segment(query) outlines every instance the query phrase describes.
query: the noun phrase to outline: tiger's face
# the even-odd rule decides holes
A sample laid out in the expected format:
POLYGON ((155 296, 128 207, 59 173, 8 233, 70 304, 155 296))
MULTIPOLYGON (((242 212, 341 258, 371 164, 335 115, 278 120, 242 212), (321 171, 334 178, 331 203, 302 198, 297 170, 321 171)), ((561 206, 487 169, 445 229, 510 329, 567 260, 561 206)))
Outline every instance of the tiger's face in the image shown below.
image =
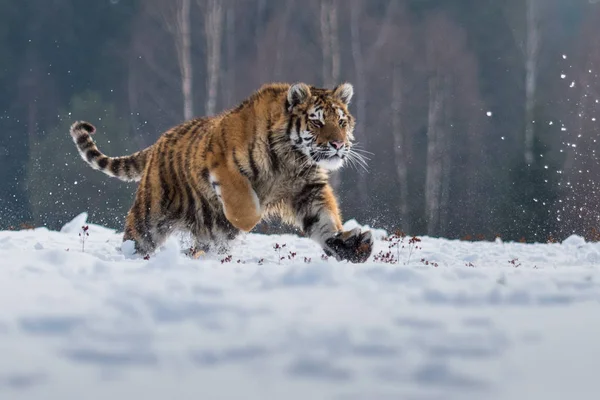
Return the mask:
POLYGON ((341 84, 332 90, 311 88, 301 82, 290 87, 287 97, 288 109, 292 115, 289 124, 289 136, 293 147, 305 155, 312 162, 328 170, 336 170, 343 166, 351 153, 352 143, 354 139, 353 133, 354 125, 354 119, 347 108, 353 94, 353 86, 348 83, 341 84))

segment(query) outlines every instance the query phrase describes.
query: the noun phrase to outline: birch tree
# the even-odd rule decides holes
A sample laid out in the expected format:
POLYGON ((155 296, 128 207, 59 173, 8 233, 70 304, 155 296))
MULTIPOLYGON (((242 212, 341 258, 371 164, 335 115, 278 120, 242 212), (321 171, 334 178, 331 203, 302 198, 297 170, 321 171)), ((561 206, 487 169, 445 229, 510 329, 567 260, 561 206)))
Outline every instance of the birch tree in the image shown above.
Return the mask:
POLYGON ((532 164, 534 161, 533 151, 535 131, 535 114, 536 92, 538 69, 538 61, 540 45, 540 26, 538 0, 526 0, 526 32, 525 55, 525 123, 524 146, 524 155, 526 164, 532 164))
POLYGON ((163 21, 174 42, 181 76, 181 91, 183 98, 183 115, 184 119, 188 119, 192 118, 194 112, 193 101, 193 69, 191 53, 192 40, 190 23, 191 13, 191 0, 174 0, 165 7, 162 13, 163 21))
POLYGON ((320 2, 320 26, 322 55, 323 83, 324 87, 332 87, 340 83, 340 61, 341 57, 340 52, 338 18, 338 2, 335 0, 324 0, 320 2))
POLYGON ((207 64, 206 69, 207 80, 206 85, 206 94, 205 115, 213 115, 216 110, 219 82, 221 62, 222 32, 223 34, 223 14, 222 5, 220 0, 199 0, 199 4, 203 7, 205 18, 204 25, 205 23, 206 50, 207 48, 206 61, 207 64))
POLYGON ((227 107, 232 106, 235 100, 236 80, 236 29, 236 0, 231 0, 227 2, 227 9, 225 13, 225 35, 226 55, 227 75, 224 86, 224 99, 227 107))
POLYGON ((136 129, 143 126, 145 131, 152 132, 151 136, 137 139, 147 145, 153 142, 159 132, 194 115, 193 65, 191 20, 192 8, 189 0, 175 0, 166 2, 162 0, 148 0, 143 2, 133 22, 132 37, 129 52, 129 63, 128 96, 131 112, 132 125, 136 129))
MULTIPOLYGON (((450 209, 454 220, 460 215, 473 220, 473 216, 462 211, 468 206, 476 207, 481 182, 477 174, 485 148, 482 144, 481 137, 483 133, 480 122, 483 106, 479 96, 476 60, 467 48, 465 32, 445 14, 439 13, 428 17, 425 24, 425 41, 428 101, 425 191, 425 215, 427 219, 427 234, 432 235, 447 235, 450 228, 448 224, 450 209)), ((474 208, 470 208, 470 213, 474 215, 474 208)))
POLYGON ((399 212, 403 230, 410 232, 409 204, 408 201, 409 190, 408 181, 407 149, 408 145, 405 135, 405 131, 402 125, 403 105, 403 84, 402 67, 398 62, 393 65, 392 80, 392 101, 391 105, 392 117, 392 132, 394 148, 394 159, 397 177, 399 184, 399 212))
MULTIPOLYGON (((363 131, 366 121, 366 100, 367 96, 366 85, 366 75, 364 66, 363 51, 361 41, 360 23, 362 7, 362 0, 352 0, 350 8, 351 50, 355 73, 356 90, 357 94, 356 107, 356 122, 355 131, 362 134, 362 140, 364 147, 368 149, 368 138, 363 131)), ((368 204, 369 198, 368 193, 367 176, 365 171, 359 171, 358 175, 357 186, 360 201, 364 205, 368 204)))

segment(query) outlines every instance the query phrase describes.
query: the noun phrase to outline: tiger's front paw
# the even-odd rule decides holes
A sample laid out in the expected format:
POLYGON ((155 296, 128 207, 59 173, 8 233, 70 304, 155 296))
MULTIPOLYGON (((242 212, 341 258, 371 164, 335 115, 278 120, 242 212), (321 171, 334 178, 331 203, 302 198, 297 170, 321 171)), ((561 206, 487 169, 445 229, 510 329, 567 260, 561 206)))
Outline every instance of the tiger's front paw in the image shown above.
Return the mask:
POLYGON ((372 253, 373 245, 373 238, 370 231, 362 232, 361 234, 360 228, 356 228, 345 232, 340 232, 325 241, 325 249, 326 254, 335 256, 337 260, 347 260, 353 263, 362 263, 366 261, 372 253))

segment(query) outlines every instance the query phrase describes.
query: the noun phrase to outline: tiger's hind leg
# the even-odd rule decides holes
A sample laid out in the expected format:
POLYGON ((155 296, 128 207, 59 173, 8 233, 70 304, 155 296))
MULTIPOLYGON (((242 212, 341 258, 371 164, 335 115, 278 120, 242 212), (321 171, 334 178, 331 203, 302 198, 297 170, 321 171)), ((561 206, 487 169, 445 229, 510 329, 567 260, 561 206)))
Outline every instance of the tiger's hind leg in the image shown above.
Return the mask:
POLYGON ((161 203, 161 196, 153 195, 152 191, 146 189, 150 186, 146 182, 142 182, 138 189, 134 203, 127 215, 124 233, 123 241, 133 240, 135 244, 135 250, 137 254, 144 256, 149 255, 165 242, 167 238, 179 225, 179 221, 171 216, 171 212, 165 212, 161 203))
POLYGON ((194 239, 194 249, 205 253, 212 252, 221 255, 231 253, 232 242, 238 235, 241 231, 234 227, 225 217, 222 213, 215 212, 198 216, 196 223, 189 227, 189 229, 194 239))

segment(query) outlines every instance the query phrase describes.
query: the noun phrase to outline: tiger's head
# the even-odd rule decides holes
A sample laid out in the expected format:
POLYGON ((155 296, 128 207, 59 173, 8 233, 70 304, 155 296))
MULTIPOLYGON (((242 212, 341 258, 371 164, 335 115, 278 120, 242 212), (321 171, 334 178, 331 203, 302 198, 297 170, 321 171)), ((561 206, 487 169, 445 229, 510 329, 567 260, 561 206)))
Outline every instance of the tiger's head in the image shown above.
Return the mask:
POLYGON ((353 86, 348 83, 344 83, 331 90, 311 87, 303 83, 296 83, 289 88, 287 94, 287 106, 290 117, 288 128, 289 137, 294 148, 304 154, 312 162, 328 170, 338 170, 352 154, 351 150, 353 141, 354 118, 349 112, 347 107, 353 95, 353 86))

